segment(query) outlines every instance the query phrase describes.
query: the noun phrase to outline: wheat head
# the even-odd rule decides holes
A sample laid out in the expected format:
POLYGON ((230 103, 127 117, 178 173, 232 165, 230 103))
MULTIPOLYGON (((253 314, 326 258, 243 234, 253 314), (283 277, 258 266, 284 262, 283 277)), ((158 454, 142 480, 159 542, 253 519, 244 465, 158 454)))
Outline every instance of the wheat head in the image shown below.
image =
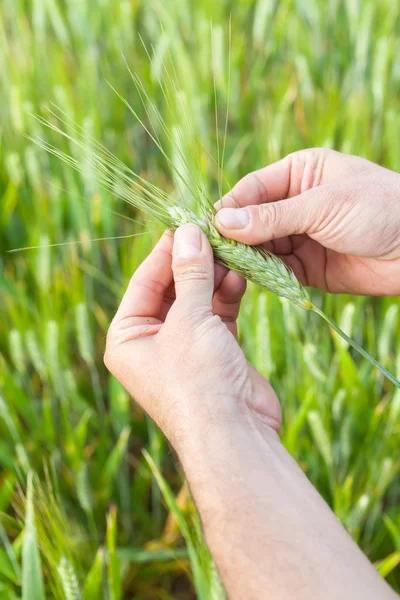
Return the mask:
POLYGON ((278 258, 260 246, 254 247, 225 238, 221 236, 211 221, 205 222, 188 209, 177 205, 169 208, 172 220, 171 229, 175 229, 185 223, 197 224, 206 234, 212 248, 216 261, 230 269, 236 271, 246 279, 259 285, 267 290, 287 299, 305 309, 309 310, 313 309, 313 305, 306 290, 297 279, 292 271, 278 258))

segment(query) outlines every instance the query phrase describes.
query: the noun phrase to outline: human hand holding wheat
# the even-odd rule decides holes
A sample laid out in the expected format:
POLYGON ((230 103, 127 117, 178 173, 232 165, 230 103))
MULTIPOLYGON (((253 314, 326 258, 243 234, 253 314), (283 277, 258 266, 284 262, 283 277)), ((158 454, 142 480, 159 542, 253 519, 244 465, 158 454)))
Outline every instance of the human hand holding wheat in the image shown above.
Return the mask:
POLYGON ((324 149, 311 149, 293 153, 282 160, 245 176, 219 203, 218 208, 224 207, 215 220, 216 228, 226 237, 248 244, 267 243, 267 248, 275 253, 291 268, 302 283, 331 292, 380 295, 400 295, 400 175, 363 159, 324 149))
POLYGON ((177 230, 174 243, 171 234, 164 234, 151 254, 135 273, 109 330, 105 360, 107 366, 163 430, 174 447, 186 442, 185 434, 191 438, 193 426, 200 430, 211 423, 221 421, 242 421, 265 432, 270 429, 279 430, 281 419, 280 407, 276 395, 268 383, 246 360, 236 340, 237 331, 236 320, 245 286, 244 280, 235 273, 217 264, 215 276, 212 250, 204 232, 194 225, 184 225, 177 230))

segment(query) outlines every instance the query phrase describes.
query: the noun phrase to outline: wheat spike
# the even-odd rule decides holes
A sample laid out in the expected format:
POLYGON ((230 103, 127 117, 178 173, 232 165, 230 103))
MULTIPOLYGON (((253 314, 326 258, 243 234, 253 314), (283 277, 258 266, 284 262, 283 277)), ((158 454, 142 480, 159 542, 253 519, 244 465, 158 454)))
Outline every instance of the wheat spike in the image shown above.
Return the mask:
POLYGON ((212 222, 205 222, 188 209, 177 205, 169 208, 172 219, 171 229, 175 229, 185 223, 197 224, 206 234, 214 253, 215 260, 230 269, 236 271, 246 279, 255 283, 279 296, 284 297, 303 308, 309 310, 313 309, 313 305, 306 290, 299 282, 292 271, 278 258, 260 246, 255 247, 227 239, 220 235, 212 222))
POLYGON ((82 596, 80 591, 79 586, 78 580, 73 567, 70 561, 64 556, 62 556, 57 569, 60 579, 65 597, 65 600, 82 600, 82 596))

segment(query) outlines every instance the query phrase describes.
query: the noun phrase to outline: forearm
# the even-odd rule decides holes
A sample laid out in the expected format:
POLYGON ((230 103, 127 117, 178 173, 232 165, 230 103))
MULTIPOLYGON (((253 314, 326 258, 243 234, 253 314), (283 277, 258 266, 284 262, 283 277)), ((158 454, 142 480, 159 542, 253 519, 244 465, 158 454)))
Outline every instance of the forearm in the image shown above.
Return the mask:
POLYGON ((303 598, 314 599, 394 598, 394 594, 359 549, 273 433, 262 435, 258 431, 240 423, 230 423, 220 426, 212 424, 200 434, 201 428, 177 449, 201 516, 207 540, 231 600, 248 600, 268 597, 272 599, 303 598))

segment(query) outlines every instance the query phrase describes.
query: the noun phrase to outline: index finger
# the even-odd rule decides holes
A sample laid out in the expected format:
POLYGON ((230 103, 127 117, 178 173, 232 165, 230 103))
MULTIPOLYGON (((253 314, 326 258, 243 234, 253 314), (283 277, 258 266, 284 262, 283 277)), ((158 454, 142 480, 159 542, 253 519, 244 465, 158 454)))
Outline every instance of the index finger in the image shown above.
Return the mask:
POLYGON ((344 156, 326 148, 311 148, 295 152, 272 164, 248 174, 244 177, 215 205, 217 210, 226 207, 243 207, 277 201, 297 196, 312 188, 335 178, 343 170, 344 156))
POLYGON ((255 204, 261 204, 286 198, 290 187, 290 162, 289 157, 285 157, 284 159, 248 174, 238 181, 235 185, 223 198, 216 202, 215 207, 217 211, 223 208, 234 208, 243 207, 255 204))

